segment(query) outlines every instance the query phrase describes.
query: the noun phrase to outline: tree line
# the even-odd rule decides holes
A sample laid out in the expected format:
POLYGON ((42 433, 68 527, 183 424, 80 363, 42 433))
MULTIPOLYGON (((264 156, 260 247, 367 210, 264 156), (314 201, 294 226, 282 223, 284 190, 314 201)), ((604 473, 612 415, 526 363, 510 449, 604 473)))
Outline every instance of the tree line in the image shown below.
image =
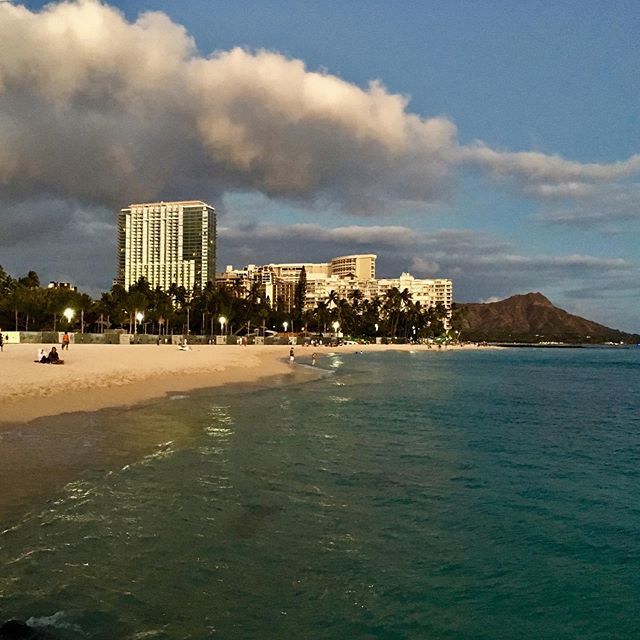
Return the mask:
POLYGON ((383 296, 367 299, 360 290, 352 291, 345 300, 334 290, 311 310, 305 309, 306 277, 304 270, 296 286, 292 309, 287 309, 280 298, 273 303, 263 295, 259 283, 254 283, 248 289, 239 282, 217 286, 209 281, 202 290, 190 291, 181 286, 171 285, 167 291, 152 287, 143 277, 127 290, 117 283, 97 298, 63 287, 42 287, 36 271, 30 271, 23 277, 12 277, 0 265, 0 329, 20 331, 75 331, 99 333, 114 329, 157 335, 188 334, 212 335, 222 333, 237 334, 279 332, 340 333, 355 338, 394 337, 408 339, 437 338, 445 333, 446 308, 441 304, 424 308, 419 301, 414 301, 409 290, 389 289, 383 296))

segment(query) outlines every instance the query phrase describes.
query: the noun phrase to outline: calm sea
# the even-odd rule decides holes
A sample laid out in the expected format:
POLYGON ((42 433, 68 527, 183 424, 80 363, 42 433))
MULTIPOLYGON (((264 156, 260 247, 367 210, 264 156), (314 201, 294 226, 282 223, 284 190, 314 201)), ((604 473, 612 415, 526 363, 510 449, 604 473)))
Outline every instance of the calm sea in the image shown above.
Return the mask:
MULTIPOLYGON (((0 618, 18 617, 48 627, 61 639, 140 640, 221 639, 638 639, 640 633, 640 348, 628 349, 522 349, 470 352, 356 354, 323 357, 319 364, 329 373, 314 382, 266 389, 200 392, 145 406, 78 417, 72 431, 65 432, 65 419, 54 424, 57 443, 73 437, 74 456, 93 451, 98 443, 107 454, 31 499, 0 536, 0 618)), ((40 430, 22 428, 2 435, 5 442, 28 435, 37 451, 40 430)), ((56 443, 46 445, 55 459, 56 443)))

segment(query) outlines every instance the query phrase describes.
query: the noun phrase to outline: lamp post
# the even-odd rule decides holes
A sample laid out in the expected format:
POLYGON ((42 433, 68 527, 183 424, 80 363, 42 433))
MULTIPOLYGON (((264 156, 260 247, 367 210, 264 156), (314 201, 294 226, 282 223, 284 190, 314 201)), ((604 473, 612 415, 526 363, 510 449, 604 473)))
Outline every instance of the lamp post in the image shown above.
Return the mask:
POLYGON ((220 316, 218 320, 220 324, 221 330, 221 335, 224 335, 224 327, 227 321, 226 317, 224 316, 220 316))
POLYGON ((376 323, 374 324, 375 330, 376 338, 377 340, 377 335, 379 330, 379 326, 378 323, 376 323))
POLYGON ((416 331, 416 327, 414 326, 412 326, 413 340, 415 342, 416 331))
POLYGON ((336 339, 338 336, 338 332, 340 325, 341 324, 337 321, 334 321, 332 324, 333 330, 334 328, 334 332, 336 339))
POLYGON ((286 321, 285 321, 281 324, 283 324, 284 332, 287 333, 288 326, 288 322, 286 321))
POLYGON ((75 312, 72 308, 68 307, 64 310, 63 315, 66 319, 68 324, 70 324, 75 314, 75 312))
POLYGON ((135 315, 135 321, 136 319, 135 328, 135 333, 138 333, 138 324, 142 322, 144 318, 144 314, 142 312, 138 311, 135 315))

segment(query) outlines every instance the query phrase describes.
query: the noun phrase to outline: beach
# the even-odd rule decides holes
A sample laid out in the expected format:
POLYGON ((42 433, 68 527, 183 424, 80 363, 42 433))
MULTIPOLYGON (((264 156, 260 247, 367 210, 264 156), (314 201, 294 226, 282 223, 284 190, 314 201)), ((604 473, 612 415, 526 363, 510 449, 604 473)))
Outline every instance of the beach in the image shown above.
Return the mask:
MULTIPOLYGON (((196 345, 183 352, 173 345, 72 345, 68 351, 59 351, 65 365, 47 365, 34 362, 39 348, 49 351, 52 345, 26 344, 10 344, 0 354, 0 407, 0 424, 25 422, 42 417, 82 411, 94 411, 106 408, 131 405, 162 397, 169 393, 241 383, 251 383, 293 374, 288 358, 290 346, 285 345, 252 345, 248 346, 196 345)), ((352 353, 361 350, 365 352, 388 350, 430 350, 426 345, 346 345, 338 347, 295 347, 297 362, 310 362, 312 352, 317 352, 320 366, 323 356, 330 352, 352 353)), ((474 349, 473 345, 462 345, 445 349, 474 349)), ((310 368, 301 373, 298 366, 295 375, 312 375, 310 368)))

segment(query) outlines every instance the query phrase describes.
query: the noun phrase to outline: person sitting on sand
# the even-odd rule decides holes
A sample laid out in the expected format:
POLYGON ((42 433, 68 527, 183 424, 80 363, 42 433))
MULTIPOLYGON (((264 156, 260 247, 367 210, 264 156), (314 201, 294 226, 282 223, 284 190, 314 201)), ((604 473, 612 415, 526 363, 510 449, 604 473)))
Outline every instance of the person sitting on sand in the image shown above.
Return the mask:
POLYGON ((57 351, 57 349, 54 345, 49 353, 46 359, 46 362, 52 364, 64 364, 64 360, 61 360, 57 351))
POLYGON ((41 363, 46 363, 47 361, 47 356, 46 351, 42 348, 40 348, 37 353, 37 358, 34 362, 41 363))

